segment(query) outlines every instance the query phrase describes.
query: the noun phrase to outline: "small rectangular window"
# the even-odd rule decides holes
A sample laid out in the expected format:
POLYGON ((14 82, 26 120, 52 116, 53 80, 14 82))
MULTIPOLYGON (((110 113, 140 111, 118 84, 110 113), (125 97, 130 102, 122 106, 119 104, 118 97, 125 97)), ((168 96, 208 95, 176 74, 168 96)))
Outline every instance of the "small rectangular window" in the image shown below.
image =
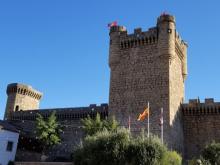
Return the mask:
POLYGON ((167 31, 168 33, 172 33, 172 29, 168 29, 167 31))
POLYGON ((13 142, 12 141, 8 141, 6 151, 10 151, 10 153, 13 149, 13 142))

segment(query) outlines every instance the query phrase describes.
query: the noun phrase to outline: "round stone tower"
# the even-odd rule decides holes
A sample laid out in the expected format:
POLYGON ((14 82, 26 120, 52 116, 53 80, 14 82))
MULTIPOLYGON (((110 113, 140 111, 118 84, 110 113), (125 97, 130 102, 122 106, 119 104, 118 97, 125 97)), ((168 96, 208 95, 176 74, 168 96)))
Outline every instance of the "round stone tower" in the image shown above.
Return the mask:
POLYGON ((171 61, 174 58, 175 54, 175 37, 176 29, 175 20, 174 16, 166 14, 162 14, 157 20, 158 33, 159 33, 158 37, 159 43, 159 49, 158 49, 161 56, 162 57, 167 58, 168 56, 171 61))
POLYGON ((4 115, 5 120, 10 119, 10 114, 16 111, 20 111, 31 110, 39 109, 39 103, 42 96, 42 93, 34 89, 30 86, 22 84, 16 83, 12 83, 14 84, 9 84, 7 87, 7 93, 8 97, 5 112, 5 117, 4 115))
POLYGON ((123 26, 114 26, 110 28, 110 32, 109 34, 110 38, 110 42, 109 55, 110 55, 109 60, 109 66, 113 69, 119 62, 120 64, 120 39, 122 35, 126 35, 127 31, 126 30, 123 26))

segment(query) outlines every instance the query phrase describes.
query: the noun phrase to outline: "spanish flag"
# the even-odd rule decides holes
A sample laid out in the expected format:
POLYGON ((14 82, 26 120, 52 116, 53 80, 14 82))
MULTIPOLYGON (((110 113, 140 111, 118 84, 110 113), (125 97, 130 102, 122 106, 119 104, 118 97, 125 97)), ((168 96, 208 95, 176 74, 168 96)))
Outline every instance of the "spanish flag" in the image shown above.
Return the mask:
POLYGON ((140 113, 139 116, 137 120, 139 121, 143 121, 149 114, 149 108, 146 108, 141 115, 140 113))

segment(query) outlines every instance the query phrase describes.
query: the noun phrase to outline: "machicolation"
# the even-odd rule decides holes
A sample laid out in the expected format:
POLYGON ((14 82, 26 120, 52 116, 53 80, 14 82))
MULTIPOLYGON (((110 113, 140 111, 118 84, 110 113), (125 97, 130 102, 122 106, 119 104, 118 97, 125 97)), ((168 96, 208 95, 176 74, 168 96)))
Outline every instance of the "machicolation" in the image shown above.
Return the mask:
POLYGON ((11 84, 9 84, 7 88, 7 95, 14 94, 12 93, 16 93, 29 96, 35 99, 40 100, 42 96, 43 95, 39 92, 33 89, 31 86, 27 85, 26 85, 15 83, 11 84))

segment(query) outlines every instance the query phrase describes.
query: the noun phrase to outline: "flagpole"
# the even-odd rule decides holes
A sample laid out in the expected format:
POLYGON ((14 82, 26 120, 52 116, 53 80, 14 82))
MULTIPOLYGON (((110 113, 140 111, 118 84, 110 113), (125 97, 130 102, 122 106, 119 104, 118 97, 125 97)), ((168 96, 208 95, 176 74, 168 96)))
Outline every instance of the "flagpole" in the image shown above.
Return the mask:
POLYGON ((149 118, 150 112, 149 111, 150 111, 149 107, 150 109, 149 104, 149 100, 148 102, 148 124, 147 122, 148 126, 148 134, 147 135, 149 139, 149 134, 150 130, 149 125, 149 118))
POLYGON ((160 122, 161 126, 161 141, 163 145, 163 108, 161 108, 161 120, 160 118, 161 122, 160 120, 161 124, 160 122))

